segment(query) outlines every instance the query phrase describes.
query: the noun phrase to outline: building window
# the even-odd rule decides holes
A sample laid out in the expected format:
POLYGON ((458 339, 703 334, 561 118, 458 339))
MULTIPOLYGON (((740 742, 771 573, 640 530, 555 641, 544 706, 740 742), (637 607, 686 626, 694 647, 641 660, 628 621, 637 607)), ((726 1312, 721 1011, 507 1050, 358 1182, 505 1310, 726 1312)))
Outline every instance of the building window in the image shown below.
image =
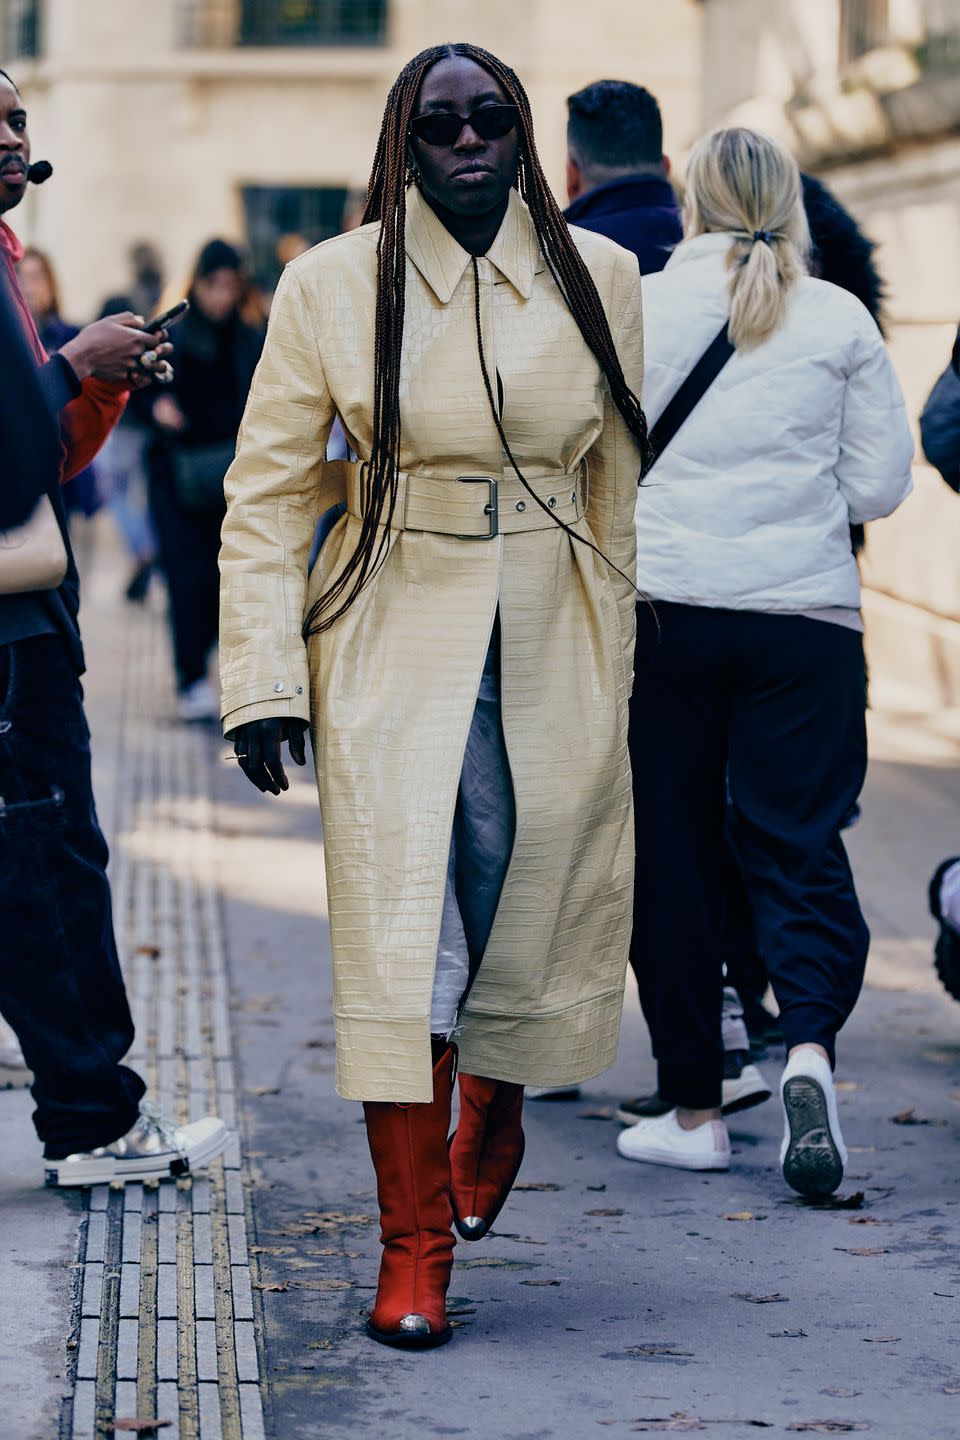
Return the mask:
POLYGON ((841 0, 840 14, 839 59, 841 68, 846 67, 868 52, 882 47, 889 43, 890 29, 889 0, 841 0))
POLYGON ((2 38, 4 43, 3 52, 10 61, 39 57, 41 50, 41 0, 8 0, 4 16, 5 22, 2 38))
POLYGON ((385 43, 387 36, 388 0, 180 0, 179 18, 182 43, 199 47, 367 45, 385 43))
POLYGON ((254 274, 259 284, 272 291, 285 262, 300 250, 336 235, 342 230, 348 191, 344 188, 250 186, 243 189, 247 238, 254 274))

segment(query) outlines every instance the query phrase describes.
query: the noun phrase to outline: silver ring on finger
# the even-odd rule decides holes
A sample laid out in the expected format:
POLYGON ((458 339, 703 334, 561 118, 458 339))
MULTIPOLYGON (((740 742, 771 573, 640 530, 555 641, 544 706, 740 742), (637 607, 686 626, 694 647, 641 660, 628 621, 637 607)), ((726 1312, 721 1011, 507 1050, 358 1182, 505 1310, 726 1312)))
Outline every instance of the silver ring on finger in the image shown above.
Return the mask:
POLYGON ((140 366, 145 369, 150 368, 156 364, 159 358, 158 351, 151 349, 142 354, 139 361, 140 366))

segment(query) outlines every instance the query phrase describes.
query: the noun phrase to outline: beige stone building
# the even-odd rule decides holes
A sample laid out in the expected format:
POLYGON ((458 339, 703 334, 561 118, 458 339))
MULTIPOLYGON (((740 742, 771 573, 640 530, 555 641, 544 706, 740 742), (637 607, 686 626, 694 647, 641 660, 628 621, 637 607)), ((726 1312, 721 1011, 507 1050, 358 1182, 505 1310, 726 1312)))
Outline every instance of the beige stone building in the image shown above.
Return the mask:
POLYGON ((82 318, 125 279, 129 242, 150 237, 160 245, 172 275, 184 275, 201 241, 215 233, 248 241, 261 271, 271 269, 278 234, 295 231, 318 240, 340 228, 346 193, 367 180, 387 88, 404 62, 427 44, 467 38, 493 49, 518 70, 531 91, 543 158, 559 195, 562 186, 566 94, 606 74, 647 84, 663 98, 670 146, 683 150, 697 131, 700 108, 699 41, 701 6, 690 0, 421 0, 0 0, 0 64, 14 74, 29 107, 35 158, 50 157, 58 173, 44 189, 31 192, 15 218, 21 235, 52 252, 62 279, 67 314, 82 318))
MULTIPOLYGON (((912 414, 917 416, 934 381, 948 361, 960 314, 960 0, 704 0, 704 124, 739 122, 763 128, 789 142, 802 163, 830 184, 880 244, 879 263, 888 282, 891 345, 912 414)), ((960 705, 960 502, 918 455, 916 492, 893 520, 873 527, 866 560, 867 609, 876 675, 921 688, 931 701, 960 705)))

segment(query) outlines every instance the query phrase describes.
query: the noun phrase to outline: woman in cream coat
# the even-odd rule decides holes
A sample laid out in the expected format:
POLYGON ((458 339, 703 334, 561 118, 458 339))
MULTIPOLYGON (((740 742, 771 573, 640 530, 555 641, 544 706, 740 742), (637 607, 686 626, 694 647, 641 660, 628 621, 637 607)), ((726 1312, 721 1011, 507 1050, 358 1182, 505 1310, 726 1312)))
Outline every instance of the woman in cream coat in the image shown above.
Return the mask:
POLYGON ((228 482, 222 557, 222 714, 248 777, 264 791, 285 789, 280 740, 302 764, 304 727, 310 722, 324 825, 334 969, 339 1093, 362 1101, 379 1185, 384 1253, 370 1333, 389 1344, 434 1345, 450 1337, 443 1304, 452 1256, 451 1218, 465 1240, 487 1233, 522 1160, 522 1086, 576 1083, 605 1069, 615 1056, 631 920, 633 846, 627 720, 634 627, 634 508, 645 427, 639 404, 642 347, 639 276, 634 258, 601 237, 567 230, 538 166, 527 99, 515 75, 487 52, 461 44, 425 52, 403 70, 388 99, 363 226, 298 258, 283 276, 228 482), (348 508, 308 582, 306 560, 318 514, 339 498, 348 508), (325 438, 338 415, 359 464, 324 463, 325 438), (456 1028, 460 1059, 461 1122, 447 1157, 456 1028))

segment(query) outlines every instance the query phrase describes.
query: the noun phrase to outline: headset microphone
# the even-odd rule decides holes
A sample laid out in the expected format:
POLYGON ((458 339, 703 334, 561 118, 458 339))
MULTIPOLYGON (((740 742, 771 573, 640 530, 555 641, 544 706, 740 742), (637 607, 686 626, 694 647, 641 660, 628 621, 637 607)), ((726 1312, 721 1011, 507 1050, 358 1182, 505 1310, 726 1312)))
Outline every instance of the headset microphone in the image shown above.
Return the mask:
POLYGON ((42 184, 52 176, 53 172, 53 166, 47 161, 38 161, 30 165, 27 174, 28 181, 37 185, 42 184))

